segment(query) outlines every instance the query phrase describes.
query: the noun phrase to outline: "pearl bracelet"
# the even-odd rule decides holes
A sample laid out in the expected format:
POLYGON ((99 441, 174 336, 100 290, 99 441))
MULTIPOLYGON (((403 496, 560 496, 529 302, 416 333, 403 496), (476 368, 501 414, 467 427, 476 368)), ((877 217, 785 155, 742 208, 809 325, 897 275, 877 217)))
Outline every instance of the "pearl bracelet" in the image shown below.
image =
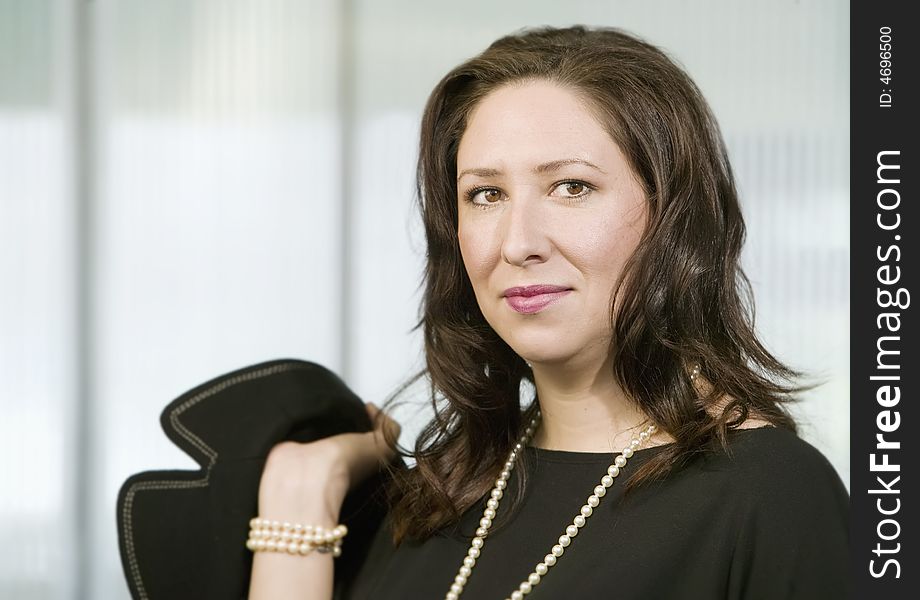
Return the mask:
POLYGON ((250 532, 246 545, 248 549, 254 552, 279 552, 294 555, 306 555, 315 549, 321 553, 332 553, 334 558, 341 556, 341 541, 347 533, 347 528, 343 523, 331 529, 310 525, 304 525, 296 523, 274 521, 269 519, 253 518, 250 522, 250 532))

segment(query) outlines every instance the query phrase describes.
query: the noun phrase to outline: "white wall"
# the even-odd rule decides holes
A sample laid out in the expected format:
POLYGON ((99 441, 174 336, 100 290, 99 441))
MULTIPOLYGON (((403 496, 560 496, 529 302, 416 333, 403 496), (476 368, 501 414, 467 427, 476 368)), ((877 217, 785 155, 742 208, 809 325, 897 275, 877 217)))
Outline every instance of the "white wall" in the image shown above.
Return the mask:
MULTIPOLYGON (((203 380, 256 361, 293 356, 323 363, 343 375, 361 397, 379 401, 421 361, 419 336, 408 334, 417 317, 424 243, 413 207, 413 173, 420 111, 430 89, 446 71, 499 36, 526 25, 585 23, 622 26, 671 51, 696 79, 719 117, 741 188, 750 235, 744 261, 758 297, 758 327, 769 347, 783 359, 828 380, 798 410, 805 436, 831 459, 845 481, 849 482, 848 259, 848 4, 826 0, 659 2, 581 0, 442 3, 311 0, 157 0, 0 0, 0 432, 0 540, 16 540, 0 548, 0 598, 126 598, 115 534, 114 503, 124 478, 139 470, 192 467, 192 462, 169 443, 159 428, 158 414, 170 400, 203 380)), ((407 413, 404 442, 408 444, 420 424, 407 413)))

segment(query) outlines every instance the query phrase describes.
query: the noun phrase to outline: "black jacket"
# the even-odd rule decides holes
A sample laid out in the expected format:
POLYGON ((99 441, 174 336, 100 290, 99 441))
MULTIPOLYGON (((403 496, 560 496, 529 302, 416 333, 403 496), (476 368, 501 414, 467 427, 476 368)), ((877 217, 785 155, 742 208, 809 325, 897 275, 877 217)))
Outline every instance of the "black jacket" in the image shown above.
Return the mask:
MULTIPOLYGON (((121 487, 116 506, 121 559, 130 591, 134 599, 234 599, 247 597, 252 557, 245 545, 250 519, 256 515, 259 480, 269 449, 284 439, 305 442, 344 432, 370 431, 372 425, 361 400, 332 372, 318 364, 292 359, 284 359, 257 364, 217 377, 181 395, 164 409, 160 421, 168 437, 201 466, 197 471, 148 471, 131 476, 121 487)), ((386 477, 382 471, 348 494, 341 512, 341 521, 350 527, 335 567, 335 598, 340 597, 343 582, 355 576, 386 511, 382 484, 386 477)), ((405 468, 401 457, 396 462, 405 468)))

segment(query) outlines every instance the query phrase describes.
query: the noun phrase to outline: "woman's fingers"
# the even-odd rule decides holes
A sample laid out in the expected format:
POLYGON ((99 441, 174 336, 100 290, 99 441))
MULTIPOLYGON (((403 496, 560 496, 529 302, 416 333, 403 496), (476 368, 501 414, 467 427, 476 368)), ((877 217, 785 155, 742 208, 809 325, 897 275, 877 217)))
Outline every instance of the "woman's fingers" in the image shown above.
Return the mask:
POLYGON ((387 414, 383 412, 373 403, 367 403, 366 406, 375 428, 378 429, 378 419, 382 422, 382 426, 393 432, 397 435, 401 432, 401 427, 399 423, 393 419, 387 414))
POLYGON ((366 403, 366 409, 371 419, 373 427, 373 430, 369 433, 373 442, 375 450, 384 463, 389 462, 395 456, 395 452, 386 441, 388 437, 394 440, 398 440, 401 430, 400 424, 372 403, 366 403))

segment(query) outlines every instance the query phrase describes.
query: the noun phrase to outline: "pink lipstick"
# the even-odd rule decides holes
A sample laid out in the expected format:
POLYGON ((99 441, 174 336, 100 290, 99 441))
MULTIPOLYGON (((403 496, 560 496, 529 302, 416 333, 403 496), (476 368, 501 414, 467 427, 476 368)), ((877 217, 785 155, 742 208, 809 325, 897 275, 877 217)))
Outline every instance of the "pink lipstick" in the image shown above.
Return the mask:
POLYGON ((540 311, 569 293, 571 288, 560 286, 542 284, 536 285, 508 288, 503 294, 509 306, 517 312, 524 314, 532 314, 540 311))

